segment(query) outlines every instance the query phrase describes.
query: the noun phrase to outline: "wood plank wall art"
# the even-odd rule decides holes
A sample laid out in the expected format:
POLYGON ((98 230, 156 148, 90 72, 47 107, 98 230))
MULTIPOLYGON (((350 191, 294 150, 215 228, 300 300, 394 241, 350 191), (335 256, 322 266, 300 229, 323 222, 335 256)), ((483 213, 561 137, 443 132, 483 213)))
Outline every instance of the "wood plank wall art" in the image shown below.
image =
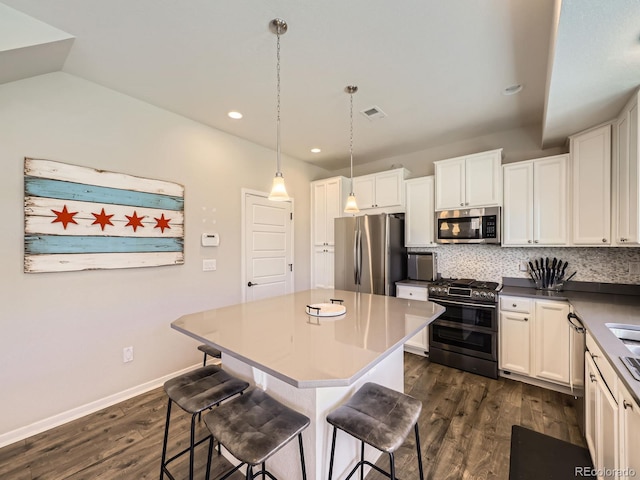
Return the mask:
POLYGON ((27 273, 129 268, 184 264, 184 186, 175 183, 149 179, 46 160, 25 158, 24 169, 25 209, 24 269, 27 273))

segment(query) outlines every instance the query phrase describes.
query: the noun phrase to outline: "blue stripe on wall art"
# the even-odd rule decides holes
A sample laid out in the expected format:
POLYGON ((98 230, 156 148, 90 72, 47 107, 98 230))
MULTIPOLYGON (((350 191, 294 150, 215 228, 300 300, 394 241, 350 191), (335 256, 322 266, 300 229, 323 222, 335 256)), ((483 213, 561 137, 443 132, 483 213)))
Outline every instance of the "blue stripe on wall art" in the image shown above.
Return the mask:
POLYGON ((25 196, 33 196, 66 200, 75 200, 106 204, 112 204, 180 211, 184 210, 184 198, 180 197, 98 186, 34 177, 25 177, 25 196))
POLYGON ((30 235, 25 237, 25 254, 32 255, 55 254, 114 253, 174 252, 183 252, 183 239, 171 237, 119 237, 97 236, 72 236, 50 235, 30 235))

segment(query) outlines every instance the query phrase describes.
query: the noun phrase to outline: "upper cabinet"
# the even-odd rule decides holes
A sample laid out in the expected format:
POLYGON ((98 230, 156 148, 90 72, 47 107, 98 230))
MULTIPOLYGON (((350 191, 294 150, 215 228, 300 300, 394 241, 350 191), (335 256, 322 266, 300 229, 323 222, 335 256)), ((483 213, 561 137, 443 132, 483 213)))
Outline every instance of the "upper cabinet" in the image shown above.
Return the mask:
POLYGON ((353 180, 353 188, 358 206, 360 210, 379 209, 384 208, 386 213, 392 213, 403 212, 405 207, 404 186, 404 180, 408 173, 405 168, 400 168, 379 173, 355 177, 353 180))
POLYGON ((607 124, 575 135, 570 137, 570 148, 572 160, 573 224, 573 235, 572 244, 577 245, 584 245, 601 246, 611 244, 611 125, 607 124))
POLYGON ((503 165, 504 189, 503 228, 503 245, 517 246, 564 245, 568 243, 567 213, 568 207, 568 155, 561 155, 540 159, 503 165))
POLYGON ((614 243, 618 245, 637 245, 640 241, 640 226, 639 215, 640 211, 639 182, 640 176, 638 142, 639 135, 638 108, 638 93, 636 93, 621 112, 614 124, 614 143, 613 180, 614 218, 613 224, 614 232, 614 243))
POLYGON ((342 214, 348 193, 348 180, 344 177, 335 177, 327 179, 311 182, 311 205, 312 227, 312 241, 314 246, 325 246, 334 245, 334 219, 342 216, 342 214))
POLYGON ((435 245, 434 238, 434 176, 430 176, 412 179, 405 181, 406 203, 405 226, 405 247, 425 247, 435 245))
POLYGON ((502 149, 496 150, 434 162, 435 168, 435 210, 446 210, 475 207, 498 206, 502 205, 502 172, 501 163, 502 149))

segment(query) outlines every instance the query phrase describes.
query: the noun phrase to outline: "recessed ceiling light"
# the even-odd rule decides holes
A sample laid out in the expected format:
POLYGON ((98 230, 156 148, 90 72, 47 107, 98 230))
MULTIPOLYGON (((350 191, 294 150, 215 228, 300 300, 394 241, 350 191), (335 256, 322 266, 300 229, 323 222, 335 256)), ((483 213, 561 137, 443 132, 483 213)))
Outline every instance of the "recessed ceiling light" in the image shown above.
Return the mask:
POLYGON ((502 92, 503 95, 508 96, 516 94, 523 90, 523 86, 520 84, 515 84, 505 88, 502 92))
POLYGON ((240 112, 234 111, 230 111, 229 113, 228 111, 228 116, 233 119, 242 119, 243 117, 243 116, 240 112))
POLYGON ((321 151, 321 149, 319 148, 313 148, 309 151, 311 151, 311 153, 320 153, 321 151))

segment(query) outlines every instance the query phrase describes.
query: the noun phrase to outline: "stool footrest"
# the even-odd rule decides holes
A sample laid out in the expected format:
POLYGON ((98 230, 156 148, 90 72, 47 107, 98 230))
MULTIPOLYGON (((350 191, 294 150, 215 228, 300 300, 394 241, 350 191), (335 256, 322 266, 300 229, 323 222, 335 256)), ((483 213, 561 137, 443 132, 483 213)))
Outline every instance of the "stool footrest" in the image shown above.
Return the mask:
POLYGON ((344 480, 348 480, 362 465, 367 465, 371 467, 380 473, 384 475, 389 478, 391 478, 391 475, 374 464, 368 461, 364 460, 358 462, 344 480))

